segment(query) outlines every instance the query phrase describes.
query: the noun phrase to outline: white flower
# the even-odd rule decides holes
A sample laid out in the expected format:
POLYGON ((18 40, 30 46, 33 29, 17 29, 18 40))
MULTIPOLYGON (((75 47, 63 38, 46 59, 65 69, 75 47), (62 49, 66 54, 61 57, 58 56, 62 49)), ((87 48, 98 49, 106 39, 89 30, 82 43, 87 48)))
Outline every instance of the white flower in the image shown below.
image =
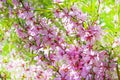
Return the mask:
POLYGON ((106 6, 105 8, 105 12, 108 13, 109 13, 111 9, 109 8, 111 7, 106 6))

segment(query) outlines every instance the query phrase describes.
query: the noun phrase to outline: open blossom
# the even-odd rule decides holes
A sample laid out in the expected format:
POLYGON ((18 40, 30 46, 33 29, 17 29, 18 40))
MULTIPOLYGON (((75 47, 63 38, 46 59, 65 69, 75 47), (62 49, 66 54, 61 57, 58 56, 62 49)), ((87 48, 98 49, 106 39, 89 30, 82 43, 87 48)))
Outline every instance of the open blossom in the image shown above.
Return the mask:
POLYGON ((22 29, 17 29, 16 31, 18 35, 20 38, 24 38, 28 36, 27 35, 22 29))
POLYGON ((2 2, 0 2, 0 8, 4 7, 2 6, 2 2))
POLYGON ((14 9, 16 9, 19 4, 19 1, 17 0, 12 0, 13 6, 14 4, 14 9))
POLYGON ((53 0, 53 2, 60 3, 64 1, 65 0, 53 0))
POLYGON ((112 46, 113 48, 120 45, 120 38, 115 38, 115 39, 112 46))
POLYGON ((100 26, 92 26, 88 27, 88 30, 85 30, 85 34, 82 36, 82 40, 88 42, 86 43, 90 43, 93 44, 95 41, 100 39, 101 31, 102 33, 100 26))

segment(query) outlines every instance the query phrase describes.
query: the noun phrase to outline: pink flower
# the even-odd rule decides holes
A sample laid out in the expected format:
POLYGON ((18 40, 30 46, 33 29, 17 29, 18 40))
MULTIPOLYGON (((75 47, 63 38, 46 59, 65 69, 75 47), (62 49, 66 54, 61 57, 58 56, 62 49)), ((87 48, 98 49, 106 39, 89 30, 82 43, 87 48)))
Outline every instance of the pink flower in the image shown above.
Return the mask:
POLYGON ((101 29, 100 26, 89 26, 88 30, 86 30, 84 35, 82 36, 82 40, 87 42, 89 44, 94 44, 96 40, 99 40, 100 38, 101 33, 101 29))
POLYGON ((38 31, 37 27, 30 27, 32 28, 28 29, 28 34, 32 36, 37 36, 38 35, 38 31))
POLYGON ((12 8, 10 6, 9 8, 9 15, 10 17, 14 17, 12 8))
POLYGON ((3 6, 1 1, 0 4, 0 8, 4 7, 3 6))
POLYGON ((5 0, 0 0, 0 1, 5 3, 7 1, 5 0))
POLYGON ((60 17, 60 13, 62 12, 58 9, 57 8, 54 12, 55 17, 61 18, 60 17))
MULTIPOLYGON (((81 74, 82 78, 86 78, 86 77, 89 73, 89 69, 86 69, 88 68, 84 66, 82 69, 81 74)), ((88 67, 89 67, 89 66, 88 65, 88 67)))
POLYGON ((24 33, 22 29, 18 28, 17 27, 16 31, 19 37, 22 38, 26 38, 28 36, 25 32, 24 33))
POLYGON ((27 1, 25 4, 24 2, 24 7, 25 11, 30 12, 31 10, 35 10, 31 7, 30 6, 30 5, 27 1))
POLYGON ((37 46, 40 46, 41 42, 40 41, 40 37, 41 36, 37 35, 35 36, 34 36, 36 43, 37 46))
POLYGON ((59 3, 64 2, 64 0, 53 0, 54 2, 59 3))
POLYGON ((120 38, 115 38, 115 39, 112 46, 114 48, 120 45, 120 38))
POLYGON ((14 9, 16 9, 19 4, 19 1, 17 0, 12 0, 13 6, 14 4, 14 9))

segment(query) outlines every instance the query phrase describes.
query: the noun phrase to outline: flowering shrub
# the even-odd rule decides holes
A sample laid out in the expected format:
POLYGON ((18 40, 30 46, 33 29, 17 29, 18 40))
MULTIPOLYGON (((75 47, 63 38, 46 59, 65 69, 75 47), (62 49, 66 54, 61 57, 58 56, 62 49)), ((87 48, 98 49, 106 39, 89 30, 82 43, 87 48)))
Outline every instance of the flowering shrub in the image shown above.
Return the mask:
MULTIPOLYGON (((110 52, 103 48, 103 49, 97 47, 102 47, 99 44, 100 41, 104 32, 101 27, 101 26, 96 23, 97 22, 91 23, 89 23, 89 15, 84 13, 75 5, 74 5, 69 8, 60 7, 59 3, 61 3, 64 1, 54 0, 54 1, 57 5, 57 7, 53 10, 54 18, 55 19, 49 19, 45 17, 43 17, 37 14, 38 13, 33 11, 36 10, 32 7, 30 3, 25 1, 19 0, 12 0, 12 3, 10 7, 9 5, 9 17, 13 18, 17 20, 13 25, 17 34, 19 38, 22 42, 24 48, 30 52, 31 52, 32 56, 31 55, 31 60, 24 60, 27 58, 22 58, 17 55, 21 55, 25 55, 20 52, 17 54, 17 52, 13 52, 10 54, 10 58, 11 59, 6 62, 4 62, 4 58, 0 60, 0 64, 3 69, 5 69, 8 74, 8 78, 12 80, 23 80, 21 79, 30 80, 111 80, 115 79, 113 74, 114 74, 116 66, 116 62, 112 56, 110 52)), ((2 73, 1 77, 2 79, 7 78, 5 73, 2 73)), ((0 2, 4 4, 4 6, 8 2, 4 0, 0 2)), ((1 7, 3 6, 1 3, 1 7)))

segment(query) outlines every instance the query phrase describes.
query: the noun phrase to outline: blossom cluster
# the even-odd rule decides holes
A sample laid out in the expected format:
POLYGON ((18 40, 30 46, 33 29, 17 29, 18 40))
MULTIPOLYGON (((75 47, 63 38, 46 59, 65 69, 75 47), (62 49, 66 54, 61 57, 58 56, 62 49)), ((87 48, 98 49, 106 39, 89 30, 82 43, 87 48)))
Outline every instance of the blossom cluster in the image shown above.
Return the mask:
POLYGON ((21 73, 15 73, 10 75, 14 75, 10 78, 13 79, 16 75, 16 79, 20 79, 21 75, 25 78, 27 75, 26 80, 32 79, 35 80, 111 80, 113 79, 112 72, 114 71, 115 65, 115 61, 111 58, 109 53, 105 50, 98 50, 94 49, 95 43, 100 40, 102 34, 102 30, 100 25, 96 24, 89 24, 85 21, 87 21, 87 14, 85 14, 74 5, 70 9, 64 8, 63 9, 59 8, 58 8, 53 11, 54 15, 54 21, 50 19, 39 17, 41 16, 36 16, 36 14, 33 7, 31 7, 31 3, 25 2, 21 0, 13 0, 13 8, 9 9, 10 16, 18 19, 18 22, 14 25, 16 29, 16 32, 21 40, 24 42, 24 48, 28 49, 38 55, 33 58, 38 62, 34 63, 34 64, 33 68, 31 63, 29 68, 27 68, 27 63, 21 60, 14 60, 7 64, 8 68, 7 66, 8 71, 13 72, 11 71, 16 72, 14 70, 22 71, 21 73), (62 29, 58 28, 62 25, 62 29), (61 24, 58 26, 55 23, 61 24), (23 23, 20 20, 22 19, 23 23), (19 63, 19 65, 15 64, 19 63), (70 41, 71 43, 68 42, 70 41), (21 66, 20 70, 19 69, 21 66), (25 74, 24 76, 22 75, 25 74))
POLYGON ((9 55, 5 57, 1 56, 0 57, 0 67, 1 75, 1 79, 4 79, 17 80, 15 79, 19 80, 23 80, 21 79, 28 80, 34 80, 37 75, 38 70, 40 73, 40 69, 42 72, 42 68, 40 66, 32 65, 33 64, 29 65, 30 63, 29 62, 24 60, 25 59, 18 57, 20 56, 16 54, 18 53, 14 50, 12 50, 9 55), (10 57, 9 59, 8 61, 8 57, 10 57))

